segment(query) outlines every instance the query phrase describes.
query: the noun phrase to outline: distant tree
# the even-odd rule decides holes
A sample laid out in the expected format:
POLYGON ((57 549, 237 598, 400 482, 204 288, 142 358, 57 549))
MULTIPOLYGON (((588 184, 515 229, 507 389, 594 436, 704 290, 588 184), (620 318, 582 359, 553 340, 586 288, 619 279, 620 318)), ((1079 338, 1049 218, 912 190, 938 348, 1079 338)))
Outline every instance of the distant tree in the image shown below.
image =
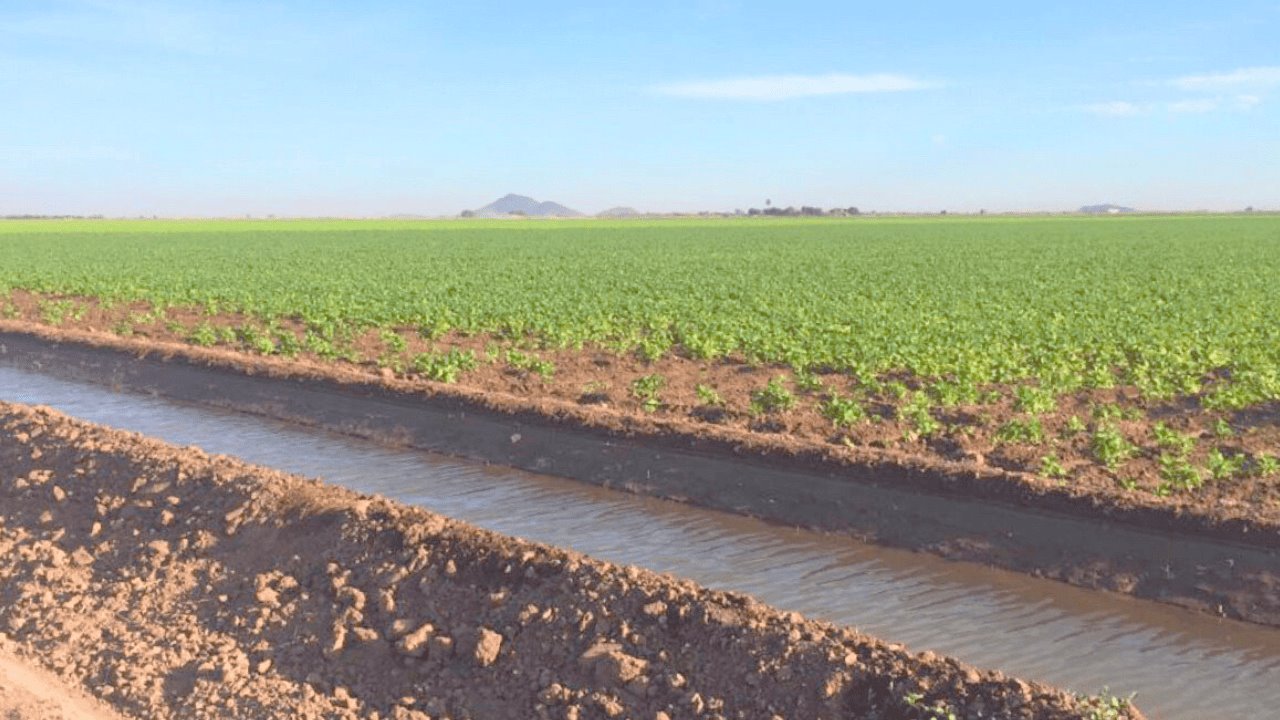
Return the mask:
POLYGON ((460 217, 465 218, 471 218, 475 217, 475 212, 471 210, 465 210, 460 213, 460 217))
POLYGON ((981 215, 985 215, 987 211, 984 209, 980 209, 979 214, 981 215))
POLYGON ((1255 212, 1254 211, 1254 207, 1252 206, 1247 206, 1244 210, 1244 212, 1249 213, 1255 212))
POLYGON ((948 211, 944 209, 939 213, 942 215, 947 215, 948 213, 948 211))
POLYGON ((847 208, 845 212, 849 215, 853 215, 855 216, 861 214, 859 210, 856 206, 852 206, 847 208))
POLYGON ((756 216, 761 214, 761 209, 752 207, 748 209, 747 214, 750 216, 756 216))
POLYGON ((514 210, 508 214, 515 216, 524 217, 527 215, 525 211, 521 210, 514 210))

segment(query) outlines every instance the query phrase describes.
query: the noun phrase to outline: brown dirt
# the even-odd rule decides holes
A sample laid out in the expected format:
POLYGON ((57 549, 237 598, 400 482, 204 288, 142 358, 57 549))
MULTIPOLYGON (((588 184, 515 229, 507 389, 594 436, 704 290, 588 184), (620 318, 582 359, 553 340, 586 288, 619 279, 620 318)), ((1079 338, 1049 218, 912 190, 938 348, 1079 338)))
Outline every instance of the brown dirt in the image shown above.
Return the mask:
MULTIPOLYGON (((959 406, 934 413, 946 429, 934 438, 914 437, 911 422, 896 417, 891 398, 865 404, 877 421, 838 431, 818 412, 819 393, 795 391, 800 404, 788 413, 752 414, 748 407, 750 394, 787 370, 728 361, 697 361, 673 355, 653 363, 599 349, 526 352, 555 362, 555 373, 550 379, 497 362, 483 362, 484 353, 496 347, 494 338, 453 336, 429 341, 411 332, 401 333, 406 349, 390 354, 379 333, 371 331, 347 341, 348 359, 321 358, 305 351, 293 357, 255 355, 244 344, 206 348, 189 344, 190 329, 203 324, 231 328, 254 324, 239 315, 207 316, 194 309, 172 308, 158 314, 141 303, 104 308, 92 299, 58 298, 76 309, 60 317, 58 328, 43 324, 50 299, 18 290, 10 295, 0 329, 133 352, 178 356, 198 363, 279 377, 322 378, 343 384, 380 386, 422 397, 662 442, 718 447, 733 454, 765 457, 791 465, 828 470, 852 467, 889 475, 924 489, 990 499, 1280 549, 1280 477, 1260 477, 1246 472, 1187 491, 1171 491, 1159 476, 1159 450, 1150 430, 1157 419, 1198 442, 1190 461, 1202 465, 1211 447, 1250 458, 1280 452, 1280 411, 1260 407, 1248 415, 1206 412, 1189 403, 1143 404, 1134 388, 1085 391, 1059 399, 1058 409, 1040 416, 1046 443, 1039 445, 999 443, 994 435, 1009 420, 1026 419, 1007 392, 1000 401, 980 406, 959 406), (1140 418, 1106 420, 1138 448, 1133 457, 1111 470, 1101 465, 1090 446, 1090 432, 1100 424, 1092 415, 1101 407, 1140 412, 1140 418), (473 350, 482 360, 476 369, 462 374, 457 384, 435 383, 408 369, 408 359, 423 351, 473 350), (633 380, 656 372, 665 378, 659 410, 647 413, 630 388, 633 380), (1052 479, 1040 473, 1043 456, 1054 453, 1066 476, 1052 479), (697 385, 715 387, 725 403, 710 408, 697 398, 697 385), (1215 427, 1221 419, 1234 429, 1232 437, 1215 437, 1215 427), (1071 430, 1073 417, 1087 424, 1086 432, 1071 430)), ((829 374, 821 378, 828 387, 846 391, 851 379, 829 374)), ((301 338, 302 324, 285 320, 280 328, 301 338)))
POLYGON ((687 718, 926 718, 941 706, 964 718, 1085 718, 1087 704, 1050 688, 979 670, 929 653, 917 655, 840 627, 783 614, 742 595, 709 591, 687 582, 491 533, 415 508, 72 419, 48 409, 0 403, 0 626, 19 649, 131 717, 166 718, 687 718))
POLYGON ((120 716, 97 700, 91 698, 40 668, 15 656, 7 648, 8 640, 0 640, 0 720, 117 720, 120 716))

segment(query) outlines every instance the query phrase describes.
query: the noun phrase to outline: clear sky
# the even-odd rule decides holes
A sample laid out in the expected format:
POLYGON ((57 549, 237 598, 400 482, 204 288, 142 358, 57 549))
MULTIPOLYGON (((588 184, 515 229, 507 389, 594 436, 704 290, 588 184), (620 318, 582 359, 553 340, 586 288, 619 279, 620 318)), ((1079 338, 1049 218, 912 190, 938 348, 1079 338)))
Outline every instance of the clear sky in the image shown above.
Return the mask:
POLYGON ((1060 210, 1106 201, 1149 209, 1280 208, 1280 0, 1254 2, 882 3, 698 0, 633 2, 164 2, 157 0, 0 1, 0 212, 190 215, 312 215, 453 214, 513 191, 591 211, 625 204, 645 210, 729 210, 763 205, 857 206, 877 210, 1060 210))

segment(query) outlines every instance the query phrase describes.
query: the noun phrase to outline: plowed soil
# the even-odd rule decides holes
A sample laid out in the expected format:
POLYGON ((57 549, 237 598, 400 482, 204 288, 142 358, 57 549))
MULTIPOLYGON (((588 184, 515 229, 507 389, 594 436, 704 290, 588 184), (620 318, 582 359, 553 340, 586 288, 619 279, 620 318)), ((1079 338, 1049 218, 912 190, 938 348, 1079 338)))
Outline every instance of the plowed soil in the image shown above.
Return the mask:
POLYGON ((131 717, 166 718, 746 718, 927 717, 1088 718, 1089 704, 1048 687, 982 671, 929 653, 917 655, 846 629, 779 612, 741 595, 708 591, 684 581, 486 532, 419 509, 67 418, 54 411, 0 403, 0 627, 11 646, 131 717))

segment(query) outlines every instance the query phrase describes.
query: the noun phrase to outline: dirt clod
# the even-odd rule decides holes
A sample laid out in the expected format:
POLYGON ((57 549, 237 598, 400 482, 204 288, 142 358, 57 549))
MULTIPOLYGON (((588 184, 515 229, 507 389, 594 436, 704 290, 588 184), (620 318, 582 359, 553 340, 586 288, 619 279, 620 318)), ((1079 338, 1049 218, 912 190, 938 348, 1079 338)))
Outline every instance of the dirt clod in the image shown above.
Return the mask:
MULTIPOLYGON (((396 644, 396 648, 402 654, 410 657, 421 658, 427 653, 430 640, 435 630, 430 623, 422 625, 415 630, 403 635, 396 644)), ((402 622, 397 619, 396 623, 402 622)))
POLYGON ((473 655, 476 664, 483 668, 493 664, 498 657, 502 645, 503 639, 501 635, 487 628, 482 627, 477 630, 473 655))

